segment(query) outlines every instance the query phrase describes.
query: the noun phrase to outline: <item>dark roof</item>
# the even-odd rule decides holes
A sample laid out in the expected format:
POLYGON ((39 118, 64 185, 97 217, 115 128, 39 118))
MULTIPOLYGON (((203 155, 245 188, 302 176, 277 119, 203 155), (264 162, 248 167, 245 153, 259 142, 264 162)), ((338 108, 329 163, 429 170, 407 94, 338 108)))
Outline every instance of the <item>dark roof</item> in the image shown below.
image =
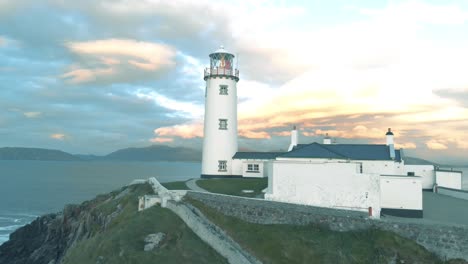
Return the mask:
MULTIPOLYGON (((391 160, 389 147, 386 145, 375 145, 353 144, 327 144, 314 143, 294 149, 278 157, 293 158, 316 158, 339 159, 364 160, 391 160)), ((395 160, 401 161, 401 154, 399 150, 395 150, 395 160)))
POLYGON ((273 160, 274 159, 278 156, 282 154, 284 154, 284 152, 237 152, 233 157, 233 159, 269 159, 273 160))

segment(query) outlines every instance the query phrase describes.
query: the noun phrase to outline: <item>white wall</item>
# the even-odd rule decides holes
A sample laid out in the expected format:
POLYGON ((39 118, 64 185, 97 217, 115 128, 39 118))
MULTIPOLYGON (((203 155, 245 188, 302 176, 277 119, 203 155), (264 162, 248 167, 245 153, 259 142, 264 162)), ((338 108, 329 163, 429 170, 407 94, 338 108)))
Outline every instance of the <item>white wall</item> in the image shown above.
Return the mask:
POLYGON ((361 174, 357 173, 359 164, 355 163, 339 163, 335 162, 325 163, 313 163, 301 161, 274 161, 272 164, 272 172, 269 178, 269 187, 265 198, 271 200, 325 207, 350 210, 363 211, 367 212, 369 207, 373 207, 374 216, 379 218, 380 212, 380 182, 379 175, 375 174, 361 174))
MULTIPOLYGON (((388 161, 374 160, 352 160, 351 163, 357 163, 362 164, 362 173, 375 174, 401 175, 407 175, 404 171, 404 163, 397 162, 389 160, 388 161)), ((347 162, 346 160, 340 159, 321 159, 299 158, 294 159, 292 158, 284 158, 278 157, 277 160, 289 161, 294 162, 298 161, 316 163, 334 162, 341 163, 347 162)), ((358 166, 357 172, 360 173, 360 169, 358 166)))
POLYGON ((455 189, 461 190, 462 188, 462 173, 458 171, 436 171, 436 182, 438 186, 455 189))
POLYGON ((229 78, 211 77, 206 80, 206 90, 204 124, 204 135, 202 161, 202 174, 211 175, 233 175, 232 170, 232 158, 237 151, 238 147, 237 138, 237 94, 236 81, 229 78), (227 160, 227 171, 223 172, 218 171, 218 160, 227 160), (227 126, 227 130, 219 130, 219 119, 228 119, 227 126), (228 95, 220 95, 219 92, 220 85, 228 85, 228 95))
POLYGON ((416 176, 420 176, 422 181, 422 188, 425 189, 432 189, 435 183, 435 175, 434 166, 432 165, 404 165, 404 174, 407 175, 409 171, 410 172, 414 172, 416 176))
POLYGON ((401 209, 422 210, 423 206, 422 201, 422 192, 421 177, 397 176, 381 176, 380 184, 381 196, 381 208, 397 209, 401 209))
POLYGON ((242 169, 242 160, 237 159, 233 159, 235 160, 232 160, 232 175, 236 175, 241 176, 243 174, 242 169))
POLYGON ((393 175, 404 175, 404 165, 405 164, 392 161, 382 161, 378 160, 374 161, 362 160, 364 161, 353 161, 356 162, 361 162, 363 165, 363 173, 380 174, 380 175, 384 174, 393 175))

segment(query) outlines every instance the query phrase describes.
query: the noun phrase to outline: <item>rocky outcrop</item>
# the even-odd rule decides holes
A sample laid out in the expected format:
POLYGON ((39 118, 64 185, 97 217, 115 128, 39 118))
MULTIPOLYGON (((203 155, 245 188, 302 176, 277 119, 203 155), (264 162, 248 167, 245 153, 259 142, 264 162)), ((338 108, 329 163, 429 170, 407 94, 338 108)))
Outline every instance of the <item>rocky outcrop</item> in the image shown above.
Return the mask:
POLYGON ((154 250, 154 249, 159 247, 160 243, 163 241, 166 236, 166 234, 161 232, 159 232, 155 234, 149 234, 144 240, 145 244, 144 249, 144 251, 149 251, 154 250))
POLYGON ((30 263, 39 264, 56 264, 61 263, 66 251, 82 239, 91 237, 98 232, 105 230, 112 220, 121 212, 121 204, 106 214, 99 210, 93 210, 98 206, 103 204, 113 199, 119 192, 106 195, 102 195, 91 201, 85 202, 80 205, 69 205, 64 208, 63 212, 55 214, 49 214, 38 218, 31 223, 17 230, 10 235, 10 240, 0 246, 0 263, 17 264, 30 263))

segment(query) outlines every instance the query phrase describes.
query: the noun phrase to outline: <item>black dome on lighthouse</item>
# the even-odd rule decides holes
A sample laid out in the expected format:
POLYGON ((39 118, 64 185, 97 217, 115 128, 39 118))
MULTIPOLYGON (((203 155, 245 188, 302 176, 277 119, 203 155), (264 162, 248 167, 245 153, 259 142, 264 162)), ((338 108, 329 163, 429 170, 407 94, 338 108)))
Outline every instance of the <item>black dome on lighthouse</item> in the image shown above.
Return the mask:
POLYGON ((391 128, 388 128, 388 133, 387 131, 386 135, 392 135, 393 136, 394 135, 392 131, 391 132, 391 128))

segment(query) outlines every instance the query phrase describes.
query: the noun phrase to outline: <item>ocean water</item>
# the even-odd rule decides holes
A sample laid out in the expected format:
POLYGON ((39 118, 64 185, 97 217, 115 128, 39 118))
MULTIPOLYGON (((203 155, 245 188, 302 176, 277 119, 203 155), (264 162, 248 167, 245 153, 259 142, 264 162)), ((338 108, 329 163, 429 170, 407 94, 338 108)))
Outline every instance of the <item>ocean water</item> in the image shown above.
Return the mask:
POLYGON ((107 162, 101 161, 97 162, 29 161, 0 161, 0 245, 8 240, 10 233, 22 226, 29 223, 40 215, 61 211, 66 204, 79 203, 94 198, 97 194, 107 193, 123 186, 135 179, 146 179, 150 177, 155 177, 161 182, 177 181, 200 177, 201 163, 173 162, 107 162))

